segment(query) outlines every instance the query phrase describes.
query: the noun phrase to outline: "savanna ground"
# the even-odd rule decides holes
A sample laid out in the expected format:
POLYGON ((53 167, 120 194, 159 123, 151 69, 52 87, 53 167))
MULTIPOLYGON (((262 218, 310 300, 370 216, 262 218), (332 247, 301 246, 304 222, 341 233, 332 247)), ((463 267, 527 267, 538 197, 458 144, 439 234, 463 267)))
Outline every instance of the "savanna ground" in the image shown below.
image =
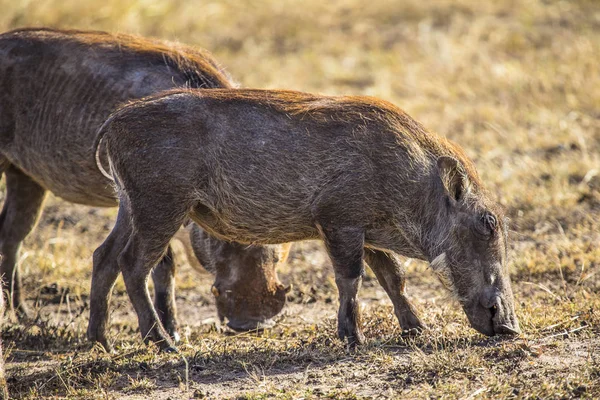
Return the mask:
POLYGON ((403 338, 386 295, 369 271, 361 295, 367 344, 352 354, 335 338, 336 292, 330 264, 319 243, 299 243, 279 277, 295 286, 276 328, 263 332, 235 335, 219 332, 210 288, 211 276, 192 271, 182 254, 179 258, 178 301, 183 336, 182 355, 163 354, 141 344, 136 320, 121 281, 116 285, 111 333, 118 351, 112 355, 89 346, 85 339, 92 252, 108 233, 117 211, 75 206, 50 196, 38 229, 26 240, 20 261, 29 304, 38 314, 37 322, 25 325, 9 321, 4 327, 9 389, 14 397, 121 398, 368 398, 372 397, 441 398, 600 398, 600 4, 594 1, 478 0, 342 1, 148 1, 94 0, 28 1, 0 0, 0 29, 28 26, 91 28, 134 33, 176 40, 210 49, 239 83, 245 87, 288 88, 332 94, 369 94, 394 102, 431 129, 460 143, 472 157, 489 189, 496 195, 511 220, 510 268, 523 335, 515 339, 486 338, 471 329, 458 305, 450 299, 424 263, 408 261, 409 293, 430 328, 418 338, 403 338))

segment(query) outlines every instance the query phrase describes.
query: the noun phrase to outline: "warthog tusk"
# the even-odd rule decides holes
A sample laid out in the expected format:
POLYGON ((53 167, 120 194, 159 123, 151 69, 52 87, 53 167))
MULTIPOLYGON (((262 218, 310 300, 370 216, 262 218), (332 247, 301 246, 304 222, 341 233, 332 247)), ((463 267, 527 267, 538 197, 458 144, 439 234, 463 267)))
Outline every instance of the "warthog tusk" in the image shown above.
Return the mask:
POLYGON ((499 325, 499 328, 501 328, 511 333, 516 335, 520 333, 521 332, 509 326, 505 325, 499 325))

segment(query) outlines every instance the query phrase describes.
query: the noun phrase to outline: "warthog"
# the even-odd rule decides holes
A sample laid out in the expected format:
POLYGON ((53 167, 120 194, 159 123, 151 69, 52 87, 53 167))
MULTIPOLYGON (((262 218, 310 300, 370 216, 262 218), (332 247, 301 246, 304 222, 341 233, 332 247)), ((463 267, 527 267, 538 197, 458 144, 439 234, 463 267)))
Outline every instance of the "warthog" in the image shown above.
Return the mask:
MULTIPOLYGON (((332 261, 339 294, 338 335, 354 346, 364 340, 359 323, 358 293, 366 260, 395 305, 395 313, 403 329, 420 329, 422 325, 404 293, 405 273, 393 254, 426 260, 456 294, 473 327, 486 335, 519 332, 506 261, 506 228, 501 212, 485 191, 471 161, 457 145, 433 134, 394 105, 369 97, 328 97, 289 91, 243 90, 175 90, 130 104, 113 113, 100 130, 97 141, 105 143, 120 202, 118 221, 104 243, 97 250, 94 268, 100 271, 121 269, 129 296, 137 312, 142 336, 169 350, 172 342, 160 327, 144 281, 184 219, 189 217, 213 236, 245 243, 281 243, 322 238, 332 261)), ((93 282, 100 288, 91 307, 105 309, 111 281, 93 282)), ((98 319, 90 319, 90 330, 98 331, 107 324, 101 312, 98 319)))
MULTIPOLYGON (((99 32, 65 31, 45 29, 23 29, 0 35, 0 173, 5 173, 7 190, 3 209, 0 215, 0 253, 4 255, 1 270, 4 280, 4 289, 10 292, 13 307, 22 314, 26 313, 22 298, 19 271, 15 268, 18 251, 22 241, 35 225, 48 191, 71 202, 94 206, 117 206, 117 198, 111 182, 100 173, 94 159, 94 140, 99 127, 120 103, 175 87, 215 88, 233 86, 208 52, 189 47, 125 35, 115 35, 99 32)), ((278 281, 269 258, 275 256, 276 249, 256 247, 249 251, 238 245, 207 238, 217 249, 211 255, 219 258, 224 265, 241 266, 250 274, 257 273, 255 295, 249 302, 246 292, 231 292, 229 297, 232 304, 243 303, 244 307, 263 307, 260 312, 264 317, 276 315, 284 305, 284 290, 278 281)), ((155 301, 165 327, 172 336, 176 336, 172 254, 170 248, 153 273, 156 291, 155 301)), ((216 285, 227 286, 230 291, 240 286, 233 273, 216 277, 216 285)), ((243 327, 251 328, 264 321, 255 319, 253 315, 231 315, 233 322, 244 321, 243 327)), ((94 282, 113 281, 118 271, 94 270, 94 282)), ((92 300, 99 294, 92 286, 92 300)), ((221 315, 230 316, 226 310, 220 308, 221 315)), ((98 335, 91 330, 88 334, 95 339, 98 335)), ((199 246, 197 253, 204 251, 199 246)), ((107 310, 94 310, 103 313, 107 310)))
POLYGON ((192 223, 187 226, 187 232, 179 231, 176 237, 182 241, 192 266, 198 269, 200 265, 218 278, 211 289, 216 300, 218 315, 221 320, 227 317, 229 327, 238 330, 251 330, 272 327, 275 323, 269 318, 281 310, 281 305, 285 303, 285 295, 290 291, 291 286, 283 287, 276 274, 278 266, 287 260, 290 244, 276 245, 251 245, 217 240, 208 234, 197 225, 192 223), (193 262, 198 259, 199 264, 193 262))

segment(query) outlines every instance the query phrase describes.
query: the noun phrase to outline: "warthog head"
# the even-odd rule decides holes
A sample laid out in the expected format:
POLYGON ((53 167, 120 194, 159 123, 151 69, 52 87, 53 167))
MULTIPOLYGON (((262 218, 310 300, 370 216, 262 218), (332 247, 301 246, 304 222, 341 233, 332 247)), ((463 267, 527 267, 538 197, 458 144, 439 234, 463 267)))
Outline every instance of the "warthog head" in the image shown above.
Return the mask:
POLYGON ((237 330, 250 330, 267 328, 275 325, 271 319, 281 311, 286 301, 286 295, 290 290, 290 286, 284 286, 278 279, 276 269, 279 263, 284 262, 287 257, 289 246, 284 245, 278 246, 248 246, 244 250, 233 253, 226 260, 228 267, 222 272, 217 272, 217 276, 212 289, 220 318, 226 317, 230 328, 237 330))
POLYGON ((437 246, 432 253, 431 267, 445 285, 459 300, 473 328, 486 335, 503 334, 516 334, 521 331, 514 311, 513 296, 507 266, 507 226, 504 218, 496 205, 487 198, 481 187, 475 171, 467 161, 461 162, 454 158, 443 156, 438 159, 438 168, 442 183, 436 192, 444 194, 436 197, 440 203, 438 215, 433 223, 437 246))
POLYGON ((279 281, 276 270, 278 266, 286 261, 290 245, 250 245, 216 240, 194 224, 191 228, 190 237, 193 250, 205 269, 215 275, 215 281, 211 289, 215 298, 219 317, 222 321, 227 317, 229 327, 236 330, 249 330, 269 328, 275 324, 271 319, 281 311, 285 303, 290 287, 286 287, 279 281))

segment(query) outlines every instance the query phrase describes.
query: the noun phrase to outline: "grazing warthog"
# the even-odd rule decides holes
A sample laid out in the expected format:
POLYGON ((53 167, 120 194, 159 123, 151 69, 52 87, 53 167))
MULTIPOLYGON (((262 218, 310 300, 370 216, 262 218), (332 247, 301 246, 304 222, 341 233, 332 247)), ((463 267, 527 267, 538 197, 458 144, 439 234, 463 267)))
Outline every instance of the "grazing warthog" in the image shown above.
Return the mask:
POLYGON ((227 316, 229 327, 238 330, 248 330, 272 327, 274 323, 270 318, 277 314, 285 302, 285 296, 291 288, 280 283, 276 273, 279 266, 287 260, 291 244, 275 245, 252 245, 216 240, 195 224, 189 224, 186 228, 187 232, 180 230, 176 237, 182 241, 192 266, 197 269, 201 266, 217 277, 212 287, 212 292, 216 299, 219 318, 223 320, 227 316), (195 258, 200 264, 194 262, 195 258))
MULTIPOLYGON (((126 35, 115 35, 99 32, 64 31, 44 29, 24 29, 0 34, 0 173, 5 173, 7 190, 0 221, 0 253, 5 256, 1 266, 5 290, 9 291, 13 307, 22 314, 26 314, 22 299, 19 272, 15 267, 18 251, 22 241, 33 228, 40 213, 48 190, 68 201, 93 206, 117 206, 117 199, 112 183, 101 174, 94 159, 94 140, 99 127, 120 103, 175 87, 215 88, 232 86, 211 56, 203 50, 126 35)), ((239 245, 206 238, 219 249, 211 253, 225 264, 229 261, 238 267, 245 263, 250 274, 258 273, 256 294, 266 296, 255 300, 254 304, 265 303, 262 316, 271 317, 281 310, 286 300, 269 259, 275 250, 270 248, 247 251, 239 245)), ((154 270, 156 306, 166 329, 175 338, 176 332, 172 252, 168 248, 166 255, 154 270)), ((112 286, 101 282, 113 282, 119 271, 106 269, 95 270, 91 298, 95 299, 100 292, 103 299, 112 286)), ((251 328, 264 321, 254 319, 255 313, 247 316, 231 315, 235 319, 245 321, 244 327, 251 328)), ((247 302, 246 293, 228 295, 231 302, 247 302)), ((105 314, 108 310, 93 308, 91 312, 105 314)), ((90 330, 89 335, 93 340, 99 337, 97 332, 90 330)), ((217 276, 217 283, 227 282, 229 278, 217 276)), ((222 315, 229 316, 226 310, 219 308, 222 315)))
MULTIPOLYGON (((165 349, 172 345, 160 325, 144 282, 184 219, 189 217, 212 235, 244 243, 270 244, 320 238, 324 241, 333 264, 339 294, 338 335, 353 345, 365 340, 360 330, 357 294, 366 261, 390 297, 403 330, 423 327, 404 294, 405 277, 401 265, 395 261, 394 253, 430 261, 432 267, 455 293, 474 328, 487 335, 519 332, 506 261, 506 227, 497 206, 486 193, 472 163, 458 146, 433 134, 392 104, 368 97, 328 97, 289 91, 244 90, 175 90, 130 104, 115 112, 100 129, 97 141, 105 143, 120 202, 117 224, 97 252, 111 257, 96 257, 94 268, 100 271, 113 269, 116 262, 121 268, 129 296, 137 312, 142 336, 158 342, 165 349)), ((93 300, 103 303, 94 307, 106 308, 108 284, 93 300)), ((90 329, 94 331, 106 325, 105 319, 92 319, 90 329)))

